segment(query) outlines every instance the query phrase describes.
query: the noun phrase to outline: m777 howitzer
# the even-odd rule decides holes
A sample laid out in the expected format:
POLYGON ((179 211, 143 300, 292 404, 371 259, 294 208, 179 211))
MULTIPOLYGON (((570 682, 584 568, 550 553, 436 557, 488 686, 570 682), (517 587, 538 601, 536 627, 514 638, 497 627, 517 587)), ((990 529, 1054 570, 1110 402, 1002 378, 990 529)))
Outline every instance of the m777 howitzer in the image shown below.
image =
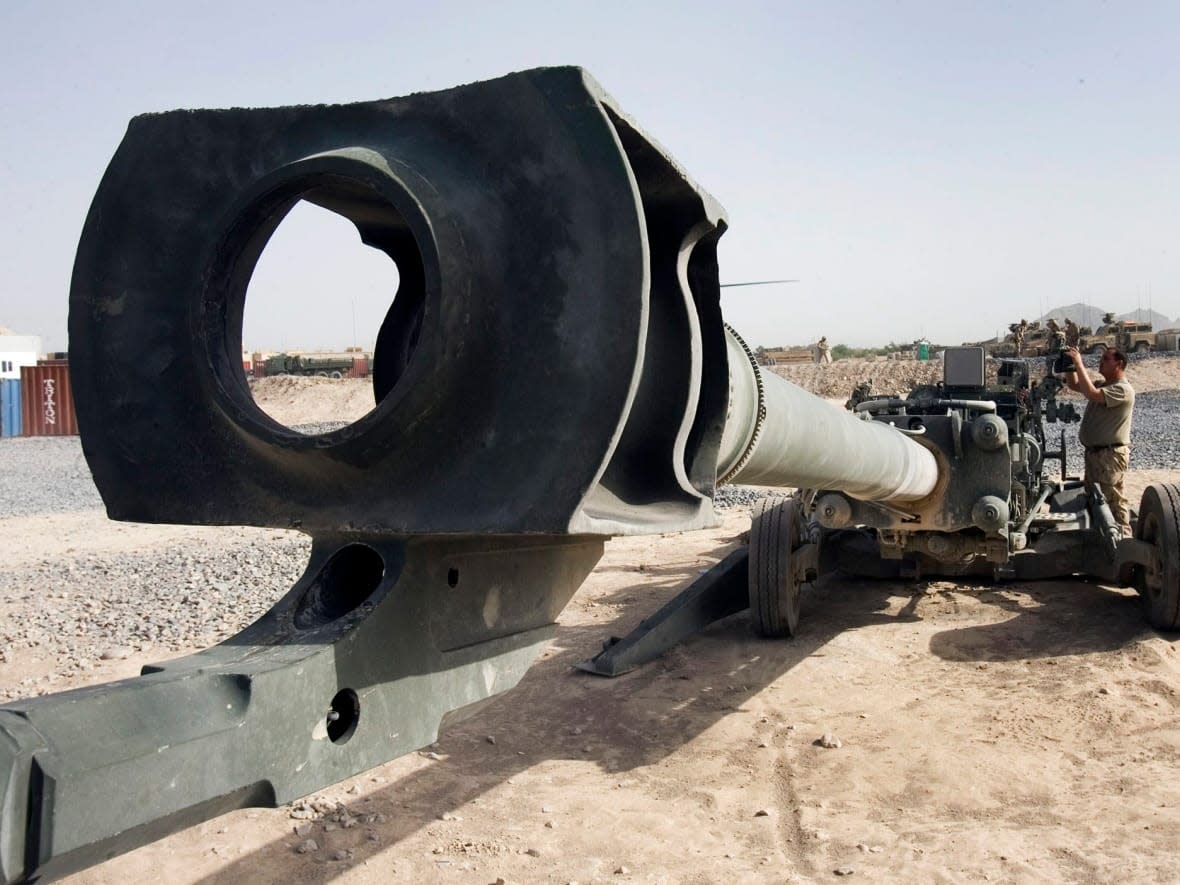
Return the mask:
MULTIPOLYGON (((1026 550, 1057 562, 1047 538, 1067 521, 1092 537, 1104 527, 1101 499, 1037 478, 1045 446, 1019 419, 1027 404, 988 396, 957 355, 943 387, 917 399, 876 401, 852 415, 762 372, 720 316, 716 244, 726 225, 722 209, 580 69, 535 70, 447 91, 355 105, 169 113, 135 118, 104 176, 81 237, 71 290, 71 361, 84 451, 111 518, 135 521, 300 528, 314 542, 306 571, 266 615, 226 642, 128 680, 0 706, 0 881, 57 877, 235 807, 282 804, 434 741, 439 728, 514 685, 554 633, 554 621, 614 535, 690 530, 714 523, 712 499, 719 481, 809 488, 801 496, 760 508, 748 547, 726 558, 634 637, 616 644, 588 666, 601 672, 635 664, 709 619, 750 605, 757 629, 776 636, 796 630, 800 586, 835 563, 831 553, 875 543, 892 564, 941 562, 960 572, 977 559, 1019 575, 1026 550), (305 437, 269 419, 252 400, 239 361, 246 284, 268 237, 299 199, 336 211, 397 264, 400 284, 374 349, 374 410, 334 433, 305 437), (1039 512, 1070 493, 1066 519, 1039 520, 1039 512)), ((1158 487, 1139 520, 1140 540, 1114 540, 1071 570, 1132 581, 1174 611, 1177 597, 1176 521, 1158 502, 1177 500, 1174 487, 1158 487)))
POLYGON ((723 441, 720 464, 733 464, 734 452, 725 443, 754 438, 727 476, 749 484, 799 487, 792 497, 767 497, 755 508, 748 547, 731 559, 744 567, 746 599, 711 585, 727 580, 725 562, 627 637, 613 640, 581 668, 610 676, 627 671, 688 631, 690 603, 703 615, 725 616, 749 604, 752 626, 767 638, 793 636, 798 626, 802 586, 834 572, 880 578, 983 575, 999 580, 1086 576, 1138 589, 1150 625, 1163 630, 1180 629, 1180 486, 1153 484, 1144 491, 1133 538, 1124 538, 1101 491, 1067 475, 1064 431, 1055 450, 1045 425, 1081 419, 1073 404, 1058 402, 1064 366, 1060 354, 1039 360, 1000 360, 995 385, 987 386, 983 347, 948 348, 943 355, 944 379, 938 384, 917 386, 905 396, 873 396, 869 382, 856 387, 843 414, 780 378, 761 375, 756 365, 745 362, 730 336, 731 413, 723 441), (1044 468, 1051 460, 1060 462, 1060 479, 1053 479, 1044 468), (754 401, 760 420, 749 415, 754 401), (1032 369, 1044 376, 1032 381, 1032 369))

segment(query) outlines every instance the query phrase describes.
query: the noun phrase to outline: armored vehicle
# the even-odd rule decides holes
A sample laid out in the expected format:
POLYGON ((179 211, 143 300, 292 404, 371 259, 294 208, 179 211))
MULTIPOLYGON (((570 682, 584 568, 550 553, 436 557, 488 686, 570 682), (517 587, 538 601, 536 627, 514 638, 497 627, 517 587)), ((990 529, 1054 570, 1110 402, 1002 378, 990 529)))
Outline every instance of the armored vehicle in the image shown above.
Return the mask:
POLYGON ((346 357, 338 357, 294 355, 283 353, 268 357, 264 362, 266 376, 294 375, 328 377, 336 379, 344 377, 353 368, 353 359, 346 357))
POLYGON ((1156 349, 1157 340, 1151 323, 1141 323, 1126 320, 1106 323, 1099 326, 1093 334, 1082 336, 1079 348, 1084 352, 1099 355, 1109 348, 1117 347, 1125 353, 1137 352, 1142 353, 1156 349))

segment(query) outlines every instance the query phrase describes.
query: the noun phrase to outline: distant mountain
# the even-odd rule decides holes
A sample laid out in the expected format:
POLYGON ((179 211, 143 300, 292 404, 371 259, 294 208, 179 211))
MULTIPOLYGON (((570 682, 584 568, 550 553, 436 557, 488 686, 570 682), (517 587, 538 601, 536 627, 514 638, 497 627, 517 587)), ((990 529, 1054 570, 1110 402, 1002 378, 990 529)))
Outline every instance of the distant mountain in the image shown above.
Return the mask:
POLYGON ((1066 318, 1072 319, 1080 326, 1088 326, 1094 328, 1101 324, 1103 315, 1108 309, 1098 305, 1088 305, 1079 303, 1054 308, 1038 319, 1044 324, 1050 319, 1055 319, 1059 324, 1063 324, 1066 318))
POLYGON ((1180 325, 1180 320, 1169 319, 1168 317, 1153 310, 1143 309, 1120 314, 1116 318, 1120 320, 1132 320, 1136 322, 1150 322, 1155 330, 1170 328, 1180 325))
MULTIPOLYGON (((1065 318, 1071 318, 1080 326, 1096 327, 1101 324, 1103 315, 1108 312, 1108 308, 1098 305, 1076 303, 1054 308, 1039 318, 1042 323, 1054 318, 1059 323, 1064 323, 1065 318)), ((1180 317, 1174 320, 1158 312, 1144 308, 1123 313, 1116 313, 1116 320, 1132 320, 1138 322, 1150 322, 1156 330, 1180 326, 1180 317)))

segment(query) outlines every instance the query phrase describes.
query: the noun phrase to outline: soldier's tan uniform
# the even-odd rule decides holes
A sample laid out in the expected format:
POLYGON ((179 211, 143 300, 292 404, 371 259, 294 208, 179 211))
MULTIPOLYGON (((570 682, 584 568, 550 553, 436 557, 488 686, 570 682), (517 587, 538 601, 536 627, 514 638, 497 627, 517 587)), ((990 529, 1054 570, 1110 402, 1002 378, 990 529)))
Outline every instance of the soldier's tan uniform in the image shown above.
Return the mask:
POLYGON ((830 348, 827 342, 826 335, 817 342, 814 348, 814 358, 816 363, 822 365, 832 363, 830 352, 830 348))
POLYGON ((1080 331, 1078 325, 1071 320, 1067 318, 1065 328, 1066 345, 1070 346, 1077 347, 1080 341, 1080 331))
POLYGON ((1079 440, 1085 448, 1085 484, 1089 487, 1096 485, 1103 491, 1115 519, 1121 525, 1129 525, 1129 507, 1123 491, 1123 479, 1129 463, 1131 421, 1135 392, 1125 377, 1113 383, 1095 382, 1095 386, 1103 393, 1104 403, 1088 402, 1079 430, 1079 440))

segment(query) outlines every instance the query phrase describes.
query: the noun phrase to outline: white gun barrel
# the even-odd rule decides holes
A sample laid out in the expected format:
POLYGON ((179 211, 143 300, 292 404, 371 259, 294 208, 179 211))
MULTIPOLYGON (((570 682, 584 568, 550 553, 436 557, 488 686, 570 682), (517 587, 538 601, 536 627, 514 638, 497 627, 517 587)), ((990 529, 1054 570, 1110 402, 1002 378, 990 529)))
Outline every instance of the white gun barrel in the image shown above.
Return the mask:
POLYGON ((730 381, 730 406, 717 463, 720 482, 839 490, 858 499, 876 501, 913 501, 931 494, 940 476, 933 452, 890 425, 858 418, 776 375, 762 372, 745 343, 727 326, 726 334, 730 381))

